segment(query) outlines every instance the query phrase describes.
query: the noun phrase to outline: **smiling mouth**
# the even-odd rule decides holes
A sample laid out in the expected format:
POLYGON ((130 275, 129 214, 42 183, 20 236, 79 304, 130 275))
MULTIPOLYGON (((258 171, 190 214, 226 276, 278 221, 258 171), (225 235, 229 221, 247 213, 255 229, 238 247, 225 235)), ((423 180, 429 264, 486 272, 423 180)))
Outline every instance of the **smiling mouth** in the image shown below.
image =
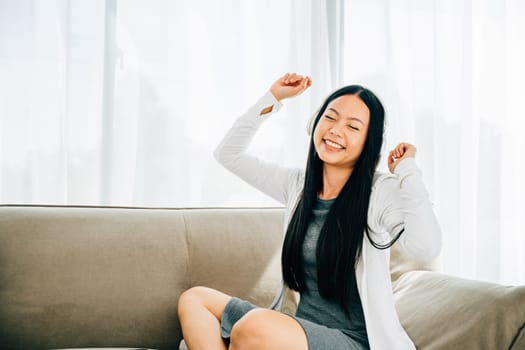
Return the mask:
POLYGON ((323 139, 323 142, 327 145, 332 148, 339 149, 345 149, 345 147, 337 143, 327 139, 323 139))

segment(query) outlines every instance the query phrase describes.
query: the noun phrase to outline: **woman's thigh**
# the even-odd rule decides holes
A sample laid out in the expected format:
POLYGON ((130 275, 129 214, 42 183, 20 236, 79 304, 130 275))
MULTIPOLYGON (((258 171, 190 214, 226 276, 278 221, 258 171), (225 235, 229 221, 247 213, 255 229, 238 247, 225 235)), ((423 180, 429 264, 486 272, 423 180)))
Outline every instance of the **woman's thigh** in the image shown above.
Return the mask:
POLYGON ((311 350, 327 349, 336 350, 364 350, 368 349, 368 346, 363 344, 358 340, 345 333, 341 330, 327 327, 300 317, 295 317, 297 321, 301 324, 307 335, 308 347, 311 350))
POLYGON ((297 320, 290 316, 278 311, 258 308, 247 312, 233 327, 230 340, 230 349, 276 349, 299 350, 308 350, 308 344, 305 332, 297 320))

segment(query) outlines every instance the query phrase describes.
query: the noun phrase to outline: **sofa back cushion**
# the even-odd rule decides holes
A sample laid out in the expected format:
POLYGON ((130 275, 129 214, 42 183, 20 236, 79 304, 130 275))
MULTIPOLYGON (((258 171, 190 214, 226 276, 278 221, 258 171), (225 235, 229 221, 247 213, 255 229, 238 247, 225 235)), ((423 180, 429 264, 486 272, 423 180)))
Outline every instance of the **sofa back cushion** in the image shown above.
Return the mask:
POLYGON ((497 284, 460 278, 434 272, 420 271, 412 271, 404 274, 393 284, 396 307, 402 324, 416 345, 418 349, 438 350, 445 349, 507 349, 512 350, 525 349, 525 286, 505 286, 497 284))
POLYGON ((13 207, 0 207, 0 341, 3 349, 34 349, 95 346, 140 346, 152 348, 175 348, 181 337, 176 311, 178 296, 188 287, 190 278, 183 216, 176 210, 63 207, 13 207))
POLYGON ((102 347, 145 347, 159 349, 172 349, 177 347, 182 336, 177 314, 178 297, 184 290, 197 285, 209 286, 264 306, 270 303, 280 283, 280 249, 284 216, 284 210, 267 208, 239 209, 158 209, 91 207, 29 206, 5 206, 0 206, 0 343, 3 349, 28 349, 95 346, 102 347))
POLYGON ((394 244, 391 248, 390 253, 390 266, 391 280, 395 281, 405 273, 411 271, 419 270, 422 271, 439 271, 440 259, 439 257, 433 260, 429 261, 421 261, 406 253, 402 250, 398 244, 394 244))
POLYGON ((284 218, 284 210, 277 208, 236 208, 226 209, 194 209, 184 213, 190 270, 190 286, 207 286, 241 298, 260 306, 269 306, 280 285, 280 251, 284 218))

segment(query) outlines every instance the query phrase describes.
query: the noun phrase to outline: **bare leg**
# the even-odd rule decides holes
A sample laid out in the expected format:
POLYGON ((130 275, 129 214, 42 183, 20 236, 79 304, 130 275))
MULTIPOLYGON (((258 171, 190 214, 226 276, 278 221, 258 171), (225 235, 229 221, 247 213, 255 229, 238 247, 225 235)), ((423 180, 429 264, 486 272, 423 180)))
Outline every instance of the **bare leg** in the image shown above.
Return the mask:
POLYGON ((265 349, 288 350, 308 350, 308 345, 306 335, 301 325, 293 318, 280 312, 266 309, 257 308, 248 312, 233 326, 231 334, 229 350, 261 350, 265 349))
POLYGON ((178 307, 178 313, 185 342, 190 350, 197 350, 201 349, 212 350, 226 350, 226 347, 221 337, 220 330, 220 320, 224 309, 231 297, 225 294, 210 288, 200 287, 193 287, 184 292, 179 298, 178 307))

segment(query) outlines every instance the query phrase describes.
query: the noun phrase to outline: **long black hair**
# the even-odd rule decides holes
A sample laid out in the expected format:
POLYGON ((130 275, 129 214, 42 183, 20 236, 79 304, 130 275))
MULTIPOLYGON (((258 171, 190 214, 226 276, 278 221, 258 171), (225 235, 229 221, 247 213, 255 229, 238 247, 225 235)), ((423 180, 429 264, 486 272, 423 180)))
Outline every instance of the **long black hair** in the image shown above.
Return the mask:
POLYGON ((287 286, 299 292, 307 292, 302 253, 302 248, 309 222, 312 216, 312 210, 318 194, 323 188, 323 163, 315 149, 313 137, 315 128, 330 102, 343 95, 356 95, 366 104, 370 112, 370 119, 367 137, 362 152, 355 165, 351 175, 343 187, 330 209, 320 233, 316 249, 318 285, 321 296, 338 302, 349 316, 349 301, 357 288, 355 268, 361 253, 364 233, 377 249, 385 249, 391 246, 400 235, 387 244, 383 245, 377 244, 371 239, 367 219, 373 178, 380 156, 384 130, 384 109, 380 101, 370 90, 358 85, 351 85, 340 88, 327 97, 320 109, 313 122, 306 168, 303 192, 287 228, 281 257, 283 278, 287 286))

